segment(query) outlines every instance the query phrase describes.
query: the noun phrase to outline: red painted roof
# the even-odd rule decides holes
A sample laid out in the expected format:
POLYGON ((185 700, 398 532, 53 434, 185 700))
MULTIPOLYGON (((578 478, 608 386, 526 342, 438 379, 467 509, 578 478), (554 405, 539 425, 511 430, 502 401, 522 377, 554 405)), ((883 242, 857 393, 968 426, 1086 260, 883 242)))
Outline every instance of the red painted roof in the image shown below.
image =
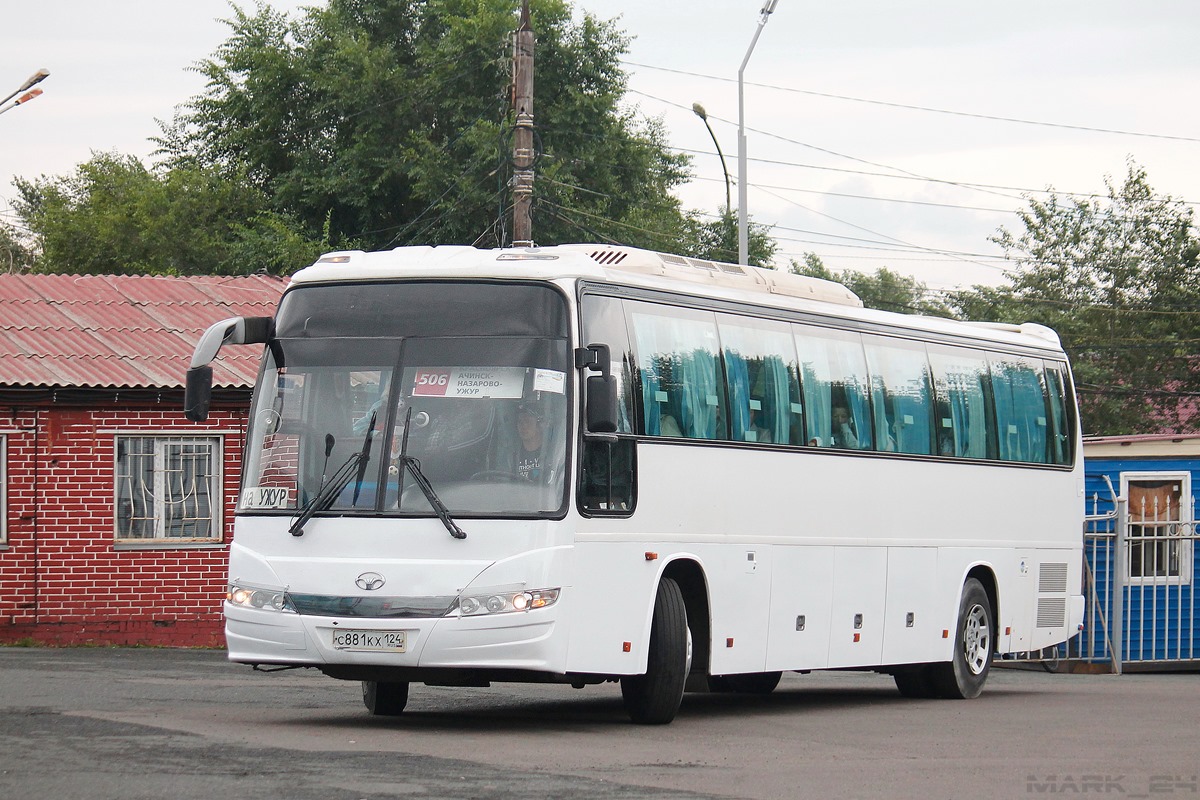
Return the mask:
MULTIPOLYGON (((210 324, 232 316, 272 316, 288 279, 271 276, 201 277, 0 274, 0 387, 181 388, 194 346, 210 324)), ((226 347, 214 364, 214 387, 250 387, 255 382, 261 347, 226 347)))

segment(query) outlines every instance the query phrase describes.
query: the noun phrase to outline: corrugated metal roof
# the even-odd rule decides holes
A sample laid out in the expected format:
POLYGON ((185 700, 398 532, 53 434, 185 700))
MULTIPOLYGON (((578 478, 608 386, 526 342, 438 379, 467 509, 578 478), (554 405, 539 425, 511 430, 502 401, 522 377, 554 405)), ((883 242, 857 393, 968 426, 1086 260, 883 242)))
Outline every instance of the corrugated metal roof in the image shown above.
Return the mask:
MULTIPOLYGON (((181 389, 193 348, 208 325, 230 316, 272 316, 288 279, 265 275, 224 277, 29 275, 0 274, 0 386, 21 387, 126 388, 181 389)), ((251 387, 256 377, 260 351, 259 347, 235 347, 224 349, 214 366, 214 387, 251 387)))

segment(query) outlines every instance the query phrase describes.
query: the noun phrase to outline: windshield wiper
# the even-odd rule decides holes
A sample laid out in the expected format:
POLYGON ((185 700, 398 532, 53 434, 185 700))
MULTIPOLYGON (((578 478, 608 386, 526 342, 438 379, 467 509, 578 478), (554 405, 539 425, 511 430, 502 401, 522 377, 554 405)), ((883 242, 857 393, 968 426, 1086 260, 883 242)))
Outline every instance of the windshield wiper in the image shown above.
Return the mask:
MULTIPOLYGON (((352 477, 358 476, 352 501, 352 505, 356 506, 367 464, 370 458, 370 446, 374 432, 374 427, 377 412, 373 412, 361 450, 352 454, 337 470, 326 484, 325 482, 316 495, 305 505, 288 529, 292 536, 303 536, 304 526, 317 512, 328 509, 336 498, 349 483, 352 477)), ((327 454, 332 450, 332 435, 326 435, 327 454)))
POLYGON ((401 455, 399 459, 401 466, 407 469, 422 492, 437 516, 453 538, 464 539, 468 536, 453 520, 448 509, 440 499, 426 477, 421 470, 419 460, 406 455, 401 455))
POLYGON ((420 489, 437 516, 452 537, 459 539, 464 539, 468 536, 456 523, 451 516, 448 509, 438 496, 432 485, 422 471, 418 459, 407 455, 408 437, 411 426, 412 407, 410 405, 406 414, 400 454, 397 459, 401 470, 399 490, 402 494, 403 482, 403 470, 407 469, 420 489))

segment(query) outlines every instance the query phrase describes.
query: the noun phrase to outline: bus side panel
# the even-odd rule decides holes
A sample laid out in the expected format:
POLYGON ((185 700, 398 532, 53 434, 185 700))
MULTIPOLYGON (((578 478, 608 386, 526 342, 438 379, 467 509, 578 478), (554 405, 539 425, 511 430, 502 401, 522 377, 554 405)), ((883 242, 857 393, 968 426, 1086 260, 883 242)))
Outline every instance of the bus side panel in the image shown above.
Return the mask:
POLYGON ((880 664, 883 646, 885 596, 887 584, 887 547, 836 547, 833 577, 833 602, 829 644, 829 667, 844 667, 880 664))
POLYGON ((704 546, 707 579, 709 583, 712 641, 710 672, 717 675, 765 671, 767 662, 769 621, 772 581, 776 579, 775 556, 781 548, 768 545, 731 544, 704 546))
POLYGON ((906 548, 902 547, 888 547, 886 620, 885 624, 882 663, 887 664, 919 663, 932 660, 945 649, 941 645, 941 631, 945 628, 944 609, 939 609, 939 599, 929 586, 930 577, 938 574, 939 553, 937 548, 927 547, 906 548))
POLYGON ((776 546, 774 564, 766 670, 817 669, 828 666, 831 615, 833 599, 832 587, 829 579, 834 571, 834 548, 818 546, 776 546))
POLYGON ((637 539, 625 542, 578 541, 574 548, 575 566, 573 572, 575 579, 571 594, 566 671, 616 675, 639 674, 645 671, 647 660, 646 645, 648 641, 655 594, 663 561, 647 560, 644 552, 652 547, 637 539))

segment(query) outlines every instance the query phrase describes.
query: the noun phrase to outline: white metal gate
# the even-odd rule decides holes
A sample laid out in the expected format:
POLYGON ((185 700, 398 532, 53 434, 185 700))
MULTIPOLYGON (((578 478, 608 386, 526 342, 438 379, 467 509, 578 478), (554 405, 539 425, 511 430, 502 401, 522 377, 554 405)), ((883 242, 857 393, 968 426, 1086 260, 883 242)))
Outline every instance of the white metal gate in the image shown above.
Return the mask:
POLYGON ((1110 497, 1092 496, 1084 533, 1086 613, 1084 630, 1060 649, 1060 655, 1070 660, 1108 665, 1115 674, 1127 669, 1200 667, 1200 632, 1195 591, 1197 569, 1196 516, 1191 492, 1163 486, 1171 481, 1128 481, 1119 496, 1109 483, 1110 497))

